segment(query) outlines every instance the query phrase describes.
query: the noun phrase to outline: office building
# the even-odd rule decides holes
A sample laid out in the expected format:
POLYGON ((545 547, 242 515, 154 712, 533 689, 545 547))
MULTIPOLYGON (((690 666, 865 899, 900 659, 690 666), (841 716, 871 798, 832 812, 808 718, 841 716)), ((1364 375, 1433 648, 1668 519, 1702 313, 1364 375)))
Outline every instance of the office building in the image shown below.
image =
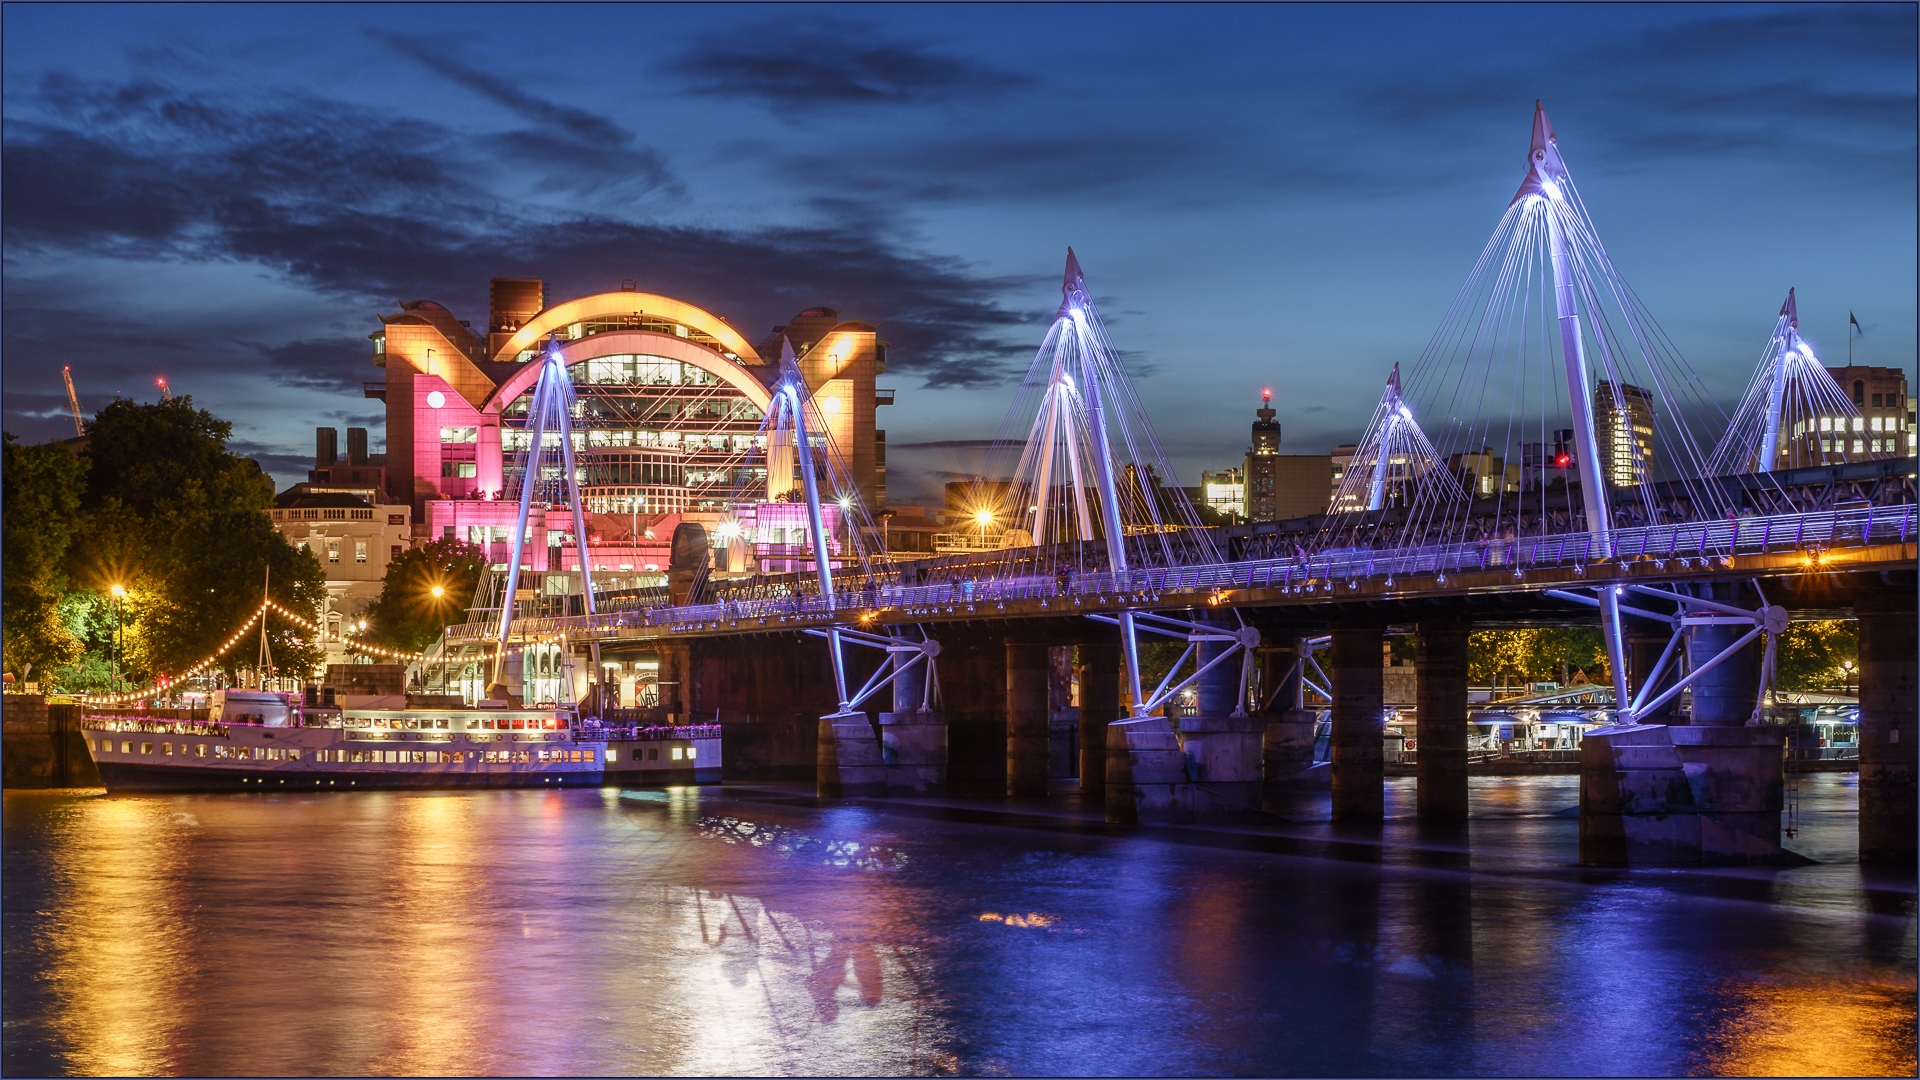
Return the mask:
POLYGON ((1656 436, 1654 427, 1652 397, 1644 387, 1602 380, 1596 387, 1593 396, 1593 415, 1599 460, 1608 488, 1621 488, 1652 482, 1654 478, 1656 436))
POLYGON ((1827 369, 1841 390, 1850 397, 1860 414, 1857 418, 1823 418, 1820 436, 1827 446, 1827 452, 1850 457, 1900 455, 1916 455, 1915 408, 1908 395, 1905 371, 1899 368, 1849 366, 1827 369), (1843 433, 1833 429, 1846 426, 1853 430, 1843 433))

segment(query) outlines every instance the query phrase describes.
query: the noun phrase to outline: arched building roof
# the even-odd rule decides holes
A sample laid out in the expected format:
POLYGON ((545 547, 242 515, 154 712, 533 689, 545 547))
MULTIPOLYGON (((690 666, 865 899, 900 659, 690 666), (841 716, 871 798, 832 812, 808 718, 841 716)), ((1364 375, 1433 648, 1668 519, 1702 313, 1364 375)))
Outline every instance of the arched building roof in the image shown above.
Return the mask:
MULTIPOLYGON (((607 332, 560 344, 563 361, 568 367, 599 357, 629 354, 656 356, 691 364, 709 372, 740 391, 750 401, 765 412, 771 401, 771 391, 750 371, 698 343, 672 335, 642 330, 621 330, 607 332)), ((522 394, 530 392, 540 373, 541 364, 529 362, 523 365, 491 394, 481 411, 497 415, 522 394)))
POLYGON ((650 315, 696 330, 714 339, 721 351, 734 353, 744 362, 757 365, 764 362, 758 353, 737 330, 723 319, 687 302, 651 293, 621 290, 596 294, 565 302, 540 312, 517 330, 496 354, 496 359, 511 360, 559 328, 599 316, 650 315))

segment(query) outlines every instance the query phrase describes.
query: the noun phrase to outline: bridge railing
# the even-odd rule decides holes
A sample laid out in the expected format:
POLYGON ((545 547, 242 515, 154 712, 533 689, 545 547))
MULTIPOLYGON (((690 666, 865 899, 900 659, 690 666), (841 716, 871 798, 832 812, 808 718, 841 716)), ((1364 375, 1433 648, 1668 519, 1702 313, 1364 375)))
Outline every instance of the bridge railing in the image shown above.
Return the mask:
MULTIPOLYGON (((1399 549, 1335 549, 1307 555, 1137 569, 1121 573, 1043 570, 1022 574, 1017 563, 1004 566, 1000 577, 958 577, 919 584, 857 588, 835 594, 831 603, 817 595, 730 600, 697 605, 665 606, 583 616, 518 619, 516 633, 536 637, 617 633, 622 628, 694 629, 709 624, 777 619, 827 622, 882 608, 912 613, 978 609, 981 605, 1091 598, 1151 603, 1160 593, 1250 588, 1332 591, 1338 583, 1357 590, 1361 581, 1510 570, 1520 579, 1531 568, 1561 568, 1640 560, 1702 562, 1744 554, 1818 550, 1883 541, 1905 543, 1916 534, 1916 506, 1905 504, 1615 529, 1606 550, 1599 550, 1591 532, 1565 533, 1399 549)), ((454 638, 491 637, 485 626, 449 628, 454 638)))

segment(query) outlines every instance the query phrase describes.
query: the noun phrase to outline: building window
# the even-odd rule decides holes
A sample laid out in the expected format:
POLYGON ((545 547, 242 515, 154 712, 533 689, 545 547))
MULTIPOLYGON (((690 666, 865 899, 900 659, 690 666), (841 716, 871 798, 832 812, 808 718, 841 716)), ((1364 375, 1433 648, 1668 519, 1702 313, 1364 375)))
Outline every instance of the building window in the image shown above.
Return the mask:
POLYGON ((329 540, 326 545, 327 550, 328 562, 337 564, 340 560, 340 547, 339 542, 329 540))
POLYGON ((368 545, 366 541, 355 541, 355 559, 356 563, 365 564, 368 560, 368 545))
POLYGON ((1875 407, 1882 407, 1883 403, 1883 394, 1872 394, 1872 405, 1875 407))
POLYGON ((473 462, 442 462, 442 478, 477 478, 477 464, 473 462))
POLYGON ((440 432, 440 441, 444 444, 477 443, 478 428, 472 427, 441 427, 440 432))
POLYGON ((1856 380, 1853 385, 1853 400, 1856 406, 1860 406, 1864 404, 1865 385, 1863 381, 1856 380))

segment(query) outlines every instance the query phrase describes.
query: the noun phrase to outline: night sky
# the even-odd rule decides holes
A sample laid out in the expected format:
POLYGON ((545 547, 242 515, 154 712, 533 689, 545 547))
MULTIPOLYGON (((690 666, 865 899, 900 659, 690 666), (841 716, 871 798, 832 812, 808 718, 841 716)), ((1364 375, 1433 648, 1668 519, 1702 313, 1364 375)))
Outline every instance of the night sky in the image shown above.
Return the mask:
POLYGON ((71 434, 59 371, 69 363, 89 415, 117 394, 152 401, 156 375, 235 425, 235 443, 287 484, 305 478, 317 424, 382 426, 366 336, 402 300, 433 298, 482 326, 489 276, 542 276, 554 300, 617 287, 623 277, 724 314, 753 340, 813 303, 882 325, 900 404, 883 409, 895 502, 970 464, 972 441, 991 437, 1056 305, 1064 249, 1072 244, 1184 481, 1239 460, 1261 386, 1274 386, 1288 453, 1321 452, 1357 437, 1390 365, 1418 357, 1522 178, 1534 98, 1542 98, 1611 257, 1712 390, 1730 406, 1759 358, 1785 290, 1797 286, 1804 334, 1830 363, 1844 363, 1848 309, 1862 322, 1857 362, 1913 368, 1915 354, 1916 18, 1914 6, 1691 7, 418 7, 5 7, 4 426, 30 442, 71 434))

